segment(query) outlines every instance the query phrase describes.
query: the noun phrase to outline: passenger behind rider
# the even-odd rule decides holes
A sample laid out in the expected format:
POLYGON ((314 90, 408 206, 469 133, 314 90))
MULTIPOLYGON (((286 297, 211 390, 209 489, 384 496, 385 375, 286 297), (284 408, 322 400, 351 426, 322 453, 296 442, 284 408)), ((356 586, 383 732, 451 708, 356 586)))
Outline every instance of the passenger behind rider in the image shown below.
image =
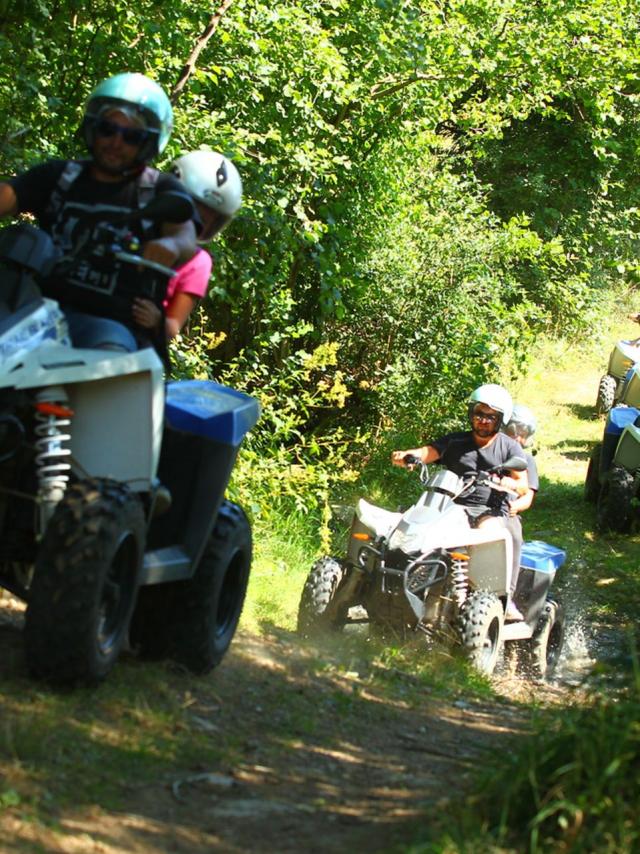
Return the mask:
MULTIPOLYGON (((399 466, 406 466, 405 457, 412 454, 426 463, 439 461, 459 476, 488 470, 501 465, 513 457, 525 458, 519 443, 501 431, 502 425, 510 422, 513 406, 511 397, 504 387, 494 384, 485 384, 473 391, 468 402, 468 413, 471 429, 447 434, 425 446, 407 450, 399 450, 392 453, 392 463, 399 466)), ((503 529, 508 526, 509 506, 507 493, 497 491, 486 485, 478 485, 473 491, 455 500, 463 506, 472 527, 484 528, 493 527, 503 529)), ((500 484, 524 496, 528 490, 527 471, 509 470, 500 484)), ((522 543, 521 532, 518 540, 512 531, 513 547, 512 576, 518 572, 522 543)), ((507 603, 506 620, 522 620, 523 616, 510 596, 507 603)))
MULTIPOLYGON (((533 444, 533 438, 537 428, 536 418, 531 410, 522 404, 514 403, 512 415, 508 423, 502 428, 505 433, 515 439, 523 449, 527 464, 527 473, 528 487, 527 492, 509 500, 509 509, 508 526, 514 540, 518 539, 522 542, 522 522, 519 514, 531 507, 539 488, 539 480, 537 467, 533 454, 526 450, 533 444)), ((519 565, 512 573, 510 588, 510 598, 514 600, 520 569, 519 565)))
POLYGON ((533 438, 537 428, 536 418, 530 408, 518 403, 514 403, 512 415, 508 423, 503 427, 503 431, 517 441, 523 449, 527 464, 528 489, 526 493, 509 501, 509 516, 515 516, 531 507, 539 488, 539 479, 535 459, 532 453, 526 450, 533 444, 533 438))
MULTIPOLYGON (((173 119, 171 104, 159 85, 142 74, 124 73, 108 79, 97 86, 88 99, 81 127, 91 158, 84 161, 51 160, 38 165, 0 185, 0 218, 27 212, 33 214, 64 256, 70 259, 88 237, 87 215, 91 215, 90 226, 113 225, 113 213, 126 214, 141 208, 140 198, 144 192, 151 198, 166 193, 184 193, 184 188, 175 176, 157 172, 146 165, 163 150, 170 136, 173 119)), ((66 315, 72 340, 75 346, 133 351, 139 347, 155 343, 147 330, 137 323, 132 313, 133 300, 142 287, 143 275, 135 266, 114 260, 108 270, 100 259, 85 255, 78 261, 72 261, 64 273, 51 277, 43 286, 44 295, 57 299, 66 315)), ((126 240, 133 233, 140 240, 142 257, 168 267, 185 262, 196 252, 196 230, 194 221, 180 223, 143 221, 132 225, 121 224, 115 238, 126 240)))
MULTIPOLYGON (((197 242, 203 246, 213 239, 229 223, 240 207, 242 199, 242 183, 235 165, 220 153, 211 151, 197 150, 178 158, 172 165, 172 171, 178 177, 193 200, 202 223, 197 242)), ((167 339, 173 338, 180 332, 198 301, 206 295, 212 268, 212 255, 199 247, 195 255, 178 269, 176 275, 170 280, 164 305, 165 329, 167 339)), ((134 300, 133 315, 139 326, 149 329, 155 329, 162 324, 163 316, 161 311, 152 300, 139 297, 134 300)))

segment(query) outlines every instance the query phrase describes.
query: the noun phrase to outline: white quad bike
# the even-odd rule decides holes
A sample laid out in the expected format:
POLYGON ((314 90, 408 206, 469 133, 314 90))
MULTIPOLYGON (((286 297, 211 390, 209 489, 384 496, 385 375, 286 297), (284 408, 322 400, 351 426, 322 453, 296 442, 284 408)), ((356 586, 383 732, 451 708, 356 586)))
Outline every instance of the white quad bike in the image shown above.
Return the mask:
POLYGON ((600 378, 598 388, 596 403, 596 414, 606 414, 617 402, 629 402, 623 399, 629 383, 629 371, 640 363, 640 338, 635 339, 621 340, 615 344, 610 354, 606 373, 600 378))
MULTIPOLYGON (((130 353, 72 348, 69 342, 64 318, 56 302, 42 297, 37 283, 58 261, 49 236, 30 225, 8 226, 0 234, 0 586, 27 603, 24 636, 27 667, 33 675, 56 684, 95 683, 106 676, 127 644, 143 656, 170 657, 195 673, 206 673, 220 662, 235 634, 249 577, 252 545, 250 524, 240 507, 223 498, 241 440, 259 418, 259 404, 248 396, 212 382, 164 382, 162 363, 152 348, 130 353)), ((129 217, 176 222, 189 217, 184 197, 160 197, 129 217)), ((167 275, 173 273, 95 235, 88 250, 167 275)))
MULTIPOLYGON (((346 558, 323 557, 314 564, 305 582, 298 611, 298 631, 304 635, 343 629, 349 623, 366 622, 382 630, 391 629, 403 636, 409 631, 420 631, 459 643, 473 664, 482 672, 492 674, 504 643, 511 644, 522 670, 536 678, 550 677, 557 664, 564 640, 564 614, 560 603, 548 594, 557 569, 565 560, 565 552, 541 542, 525 543, 515 600, 525 619, 521 622, 504 623, 512 560, 512 538, 507 530, 472 528, 462 506, 454 501, 480 483, 502 490, 490 477, 491 472, 479 472, 461 478, 444 468, 429 476, 427 466, 411 455, 404 462, 418 469, 425 490, 416 503, 404 512, 392 512, 360 500, 356 507, 346 558)), ((499 469, 521 469, 524 461, 514 456, 499 469)))

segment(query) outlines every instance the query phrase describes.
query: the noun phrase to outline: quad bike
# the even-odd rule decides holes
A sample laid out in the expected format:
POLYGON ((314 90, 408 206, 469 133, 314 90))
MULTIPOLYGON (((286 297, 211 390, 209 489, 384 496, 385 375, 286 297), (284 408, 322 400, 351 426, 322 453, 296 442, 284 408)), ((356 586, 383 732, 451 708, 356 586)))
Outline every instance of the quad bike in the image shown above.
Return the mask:
MULTIPOLYGON (((47 234, 29 225, 3 228, 0 239, 0 585, 27 603, 24 634, 27 667, 33 675, 58 684, 93 683, 105 678, 128 643, 142 655, 171 657, 195 673, 205 673, 219 663, 231 642, 240 616, 249 575, 252 549, 250 524, 240 507, 223 499, 240 443, 259 417, 259 405, 250 397, 212 382, 171 382, 165 387, 162 363, 152 348, 130 353, 72 348, 68 339, 64 317, 55 301, 42 297, 38 284, 60 261, 47 234)), ((107 233, 102 240, 97 234, 85 250, 153 271, 152 278, 174 272, 144 259, 107 233)), ((166 194, 130 216, 176 222, 189 216, 179 197, 167 200, 166 194)))
MULTIPOLYGON (((627 340, 621 340, 616 343, 610 354, 607 371, 600 379, 597 393, 596 410, 597 414, 606 414, 614 405, 622 400, 629 383, 629 371, 640 362, 640 338, 627 340)), ((637 396, 640 401, 640 373, 637 382, 639 387, 637 391, 633 389, 632 394, 637 396)), ((635 315, 632 319, 637 321, 635 315)))
POLYGON ((604 430, 603 441, 594 446, 590 456, 585 482, 584 496, 587 501, 597 505, 597 526, 600 531, 613 531, 621 533, 636 532, 640 527, 640 409, 632 406, 618 405, 609 412, 604 430))
POLYGON ((403 636, 409 631, 422 631, 429 635, 447 638, 462 646, 472 663, 482 672, 492 674, 504 642, 518 642, 518 656, 522 667, 537 678, 549 677, 557 665, 564 638, 564 616, 562 606, 548 593, 556 572, 565 560, 565 552, 541 542, 525 543, 515 600, 525 619, 521 622, 504 623, 512 561, 512 540, 508 530, 471 528, 465 511, 455 500, 482 484, 505 491, 492 480, 491 474, 510 469, 522 469, 525 461, 514 457, 494 471, 472 473, 462 478, 443 468, 430 476, 426 465, 409 454, 404 462, 418 469, 425 489, 418 501, 405 512, 392 512, 372 505, 361 499, 355 509, 346 558, 324 557, 313 565, 303 588, 298 615, 298 631, 306 636, 322 630, 340 630, 350 623, 364 622, 383 632, 390 629, 403 636))

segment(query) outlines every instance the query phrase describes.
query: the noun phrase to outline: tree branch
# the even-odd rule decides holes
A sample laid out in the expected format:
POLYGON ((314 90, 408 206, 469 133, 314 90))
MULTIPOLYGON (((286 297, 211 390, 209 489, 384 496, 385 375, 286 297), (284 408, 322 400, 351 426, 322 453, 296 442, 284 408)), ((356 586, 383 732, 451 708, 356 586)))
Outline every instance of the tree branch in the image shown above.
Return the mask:
POLYGON ((432 81, 441 82, 444 78, 438 76, 422 74, 418 72, 407 78, 392 85, 382 88, 384 84, 380 83, 373 86, 370 93, 372 100, 383 98, 412 85, 417 82, 432 81))
MULTIPOLYGON (((426 81, 437 82, 441 82, 444 78, 433 75, 428 75, 417 72, 403 80, 392 83, 387 79, 372 86, 369 93, 372 101, 382 99, 416 83, 426 81)), ((361 105, 360 101, 353 100, 345 104, 338 114, 332 119, 331 123, 336 127, 348 119, 353 110, 361 105)))
POLYGON ((224 0, 216 11, 211 17, 204 31, 197 41, 180 73, 179 78, 171 93, 170 99, 173 104, 175 104, 186 85, 196 66, 197 61, 201 52, 206 46, 218 27, 222 18, 231 6, 234 0, 224 0))

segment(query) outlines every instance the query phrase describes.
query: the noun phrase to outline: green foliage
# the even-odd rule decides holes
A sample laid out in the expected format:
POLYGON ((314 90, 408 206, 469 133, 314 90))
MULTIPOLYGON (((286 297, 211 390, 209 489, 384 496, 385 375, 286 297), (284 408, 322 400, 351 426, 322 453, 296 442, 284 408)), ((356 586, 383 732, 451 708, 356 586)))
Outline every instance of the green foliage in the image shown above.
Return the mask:
POLYGON ((257 395, 265 412, 244 453, 235 487, 263 508, 283 498, 299 511, 326 514, 327 495, 350 477, 361 436, 369 435, 368 454, 382 435, 425 437, 458 423, 462 403, 473 385, 496 376, 507 355, 516 376, 541 330, 571 335, 588 328, 615 279, 638 282, 638 49, 635 5, 628 0, 498 0, 399 2, 395 0, 284 0, 276 5, 260 0, 236 0, 213 9, 193 2, 98 0, 90 8, 76 0, 28 2, 0 3, 0 46, 11 59, 0 71, 0 167, 9 174, 42 157, 83 154, 76 132, 87 93, 105 76, 126 69, 149 73, 171 94, 176 114, 175 131, 160 166, 181 152, 203 145, 222 150, 236 160, 244 180, 245 204, 236 220, 215 243, 216 264, 210 291, 188 333, 172 347, 176 376, 217 376, 257 395), (311 369, 309 360, 333 345, 336 363, 311 369))

